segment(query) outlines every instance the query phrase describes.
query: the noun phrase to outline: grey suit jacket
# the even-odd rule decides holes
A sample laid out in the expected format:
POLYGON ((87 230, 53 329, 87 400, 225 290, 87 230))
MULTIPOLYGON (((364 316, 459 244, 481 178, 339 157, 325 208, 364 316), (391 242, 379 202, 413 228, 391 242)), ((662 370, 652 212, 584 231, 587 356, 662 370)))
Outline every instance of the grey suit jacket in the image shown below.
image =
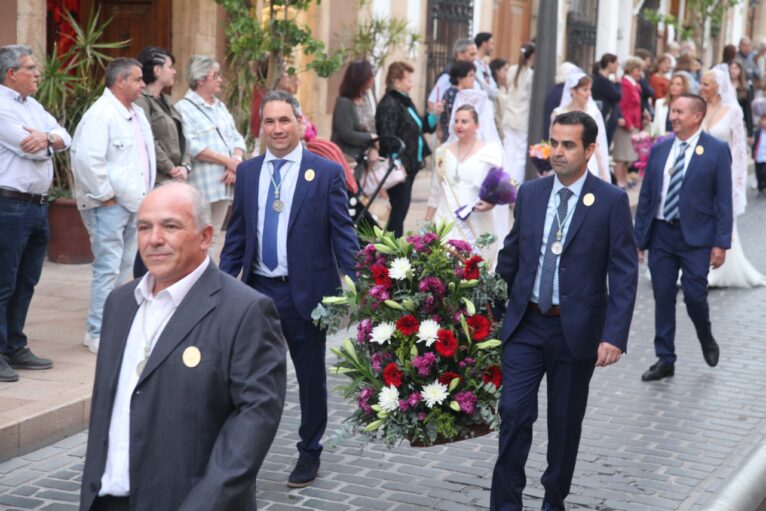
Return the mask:
MULTIPOLYGON (((211 262, 163 330, 132 395, 130 422, 130 502, 132 511, 181 510, 256 510, 255 481, 257 473, 276 433, 284 403, 286 380, 285 346, 276 308, 271 300, 225 274, 211 262), (198 347, 202 359, 196 367, 187 367, 182 360, 183 351, 190 346, 198 347)), ((133 293, 139 279, 113 291, 106 301, 92 400, 89 435, 81 492, 81 511, 89 510, 98 493, 106 461, 110 421, 125 344, 138 307, 133 293)))

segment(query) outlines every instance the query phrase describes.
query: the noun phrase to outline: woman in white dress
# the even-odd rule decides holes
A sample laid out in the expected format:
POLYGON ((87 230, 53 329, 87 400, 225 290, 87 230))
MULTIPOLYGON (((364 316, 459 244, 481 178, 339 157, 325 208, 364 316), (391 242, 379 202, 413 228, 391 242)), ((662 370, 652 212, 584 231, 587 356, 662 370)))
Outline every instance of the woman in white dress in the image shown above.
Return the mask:
POLYGON ((690 88, 688 78, 683 74, 678 73, 673 75, 669 83, 667 93, 665 97, 660 98, 655 101, 655 114, 651 126, 651 131, 653 136, 662 136, 672 132, 672 128, 670 124, 670 105, 674 99, 684 93, 690 92, 690 88))
POLYGON ((490 245, 481 249, 481 253, 490 268, 494 267, 500 246, 499 240, 504 236, 506 232, 499 232, 492 209, 494 205, 479 199, 480 188, 490 169, 502 165, 502 148, 497 142, 485 142, 479 135, 479 117, 475 107, 465 104, 456 109, 452 126, 456 140, 446 143, 437 149, 435 156, 437 179, 433 181, 429 204, 436 207, 434 222, 445 220, 453 222, 454 226, 449 236, 454 239, 461 239, 473 244, 483 233, 490 233, 496 236, 496 241, 490 245), (474 209, 464 221, 456 216, 456 211, 465 206, 474 209))
POLYGON ((504 170, 519 183, 524 182, 528 148, 528 136, 529 110, 532 96, 535 56, 535 44, 527 43, 521 47, 521 56, 518 64, 512 66, 508 72, 507 82, 504 87, 498 87, 498 92, 503 109, 501 116, 501 125, 504 133, 503 142, 504 153, 503 160, 504 170))
POLYGON ((609 156, 605 125, 601 112, 591 95, 592 78, 584 73, 581 69, 575 67, 568 73, 562 93, 562 97, 559 107, 554 110, 551 117, 551 126, 555 117, 560 114, 571 111, 582 111, 588 113, 596 122, 598 129, 596 148, 593 155, 588 162, 588 170, 595 175, 605 181, 611 182, 609 166, 609 156))
POLYGON ((766 276, 762 275, 747 259, 743 250, 737 229, 736 217, 745 212, 746 205, 747 159, 747 141, 742 112, 729 77, 728 68, 725 64, 720 64, 702 75, 700 86, 700 95, 707 101, 707 113, 703 121, 702 127, 709 134, 729 144, 732 157, 732 202, 734 219, 731 249, 727 251, 724 264, 718 268, 711 270, 708 276, 708 286, 713 287, 737 287, 746 288, 766 285, 766 276))

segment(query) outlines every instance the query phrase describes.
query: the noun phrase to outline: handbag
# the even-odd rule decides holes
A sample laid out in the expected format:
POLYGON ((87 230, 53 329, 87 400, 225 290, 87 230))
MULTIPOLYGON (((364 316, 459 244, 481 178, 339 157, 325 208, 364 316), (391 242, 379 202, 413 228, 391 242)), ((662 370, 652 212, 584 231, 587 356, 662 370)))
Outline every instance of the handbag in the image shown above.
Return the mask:
POLYGON ((400 160, 396 159, 380 159, 375 162, 372 162, 365 171, 361 181, 361 188, 364 194, 371 197, 376 191, 382 181, 381 190, 387 190, 405 181, 407 176, 404 168, 400 160), (386 174, 390 167, 392 169, 386 178, 386 174))

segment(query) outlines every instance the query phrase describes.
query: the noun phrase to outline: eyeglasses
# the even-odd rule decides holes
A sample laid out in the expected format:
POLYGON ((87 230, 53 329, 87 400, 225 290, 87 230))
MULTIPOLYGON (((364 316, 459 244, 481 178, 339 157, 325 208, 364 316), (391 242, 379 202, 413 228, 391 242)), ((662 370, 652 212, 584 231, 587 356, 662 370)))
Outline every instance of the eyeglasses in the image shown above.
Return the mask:
POLYGON ((208 77, 212 78, 216 80, 220 79, 222 76, 223 75, 219 72, 214 72, 216 73, 210 74, 209 73, 208 77))
POLYGON ((26 70, 32 73, 36 72, 38 70, 38 66, 36 65, 29 65, 25 66, 20 66, 15 69, 21 69, 26 70))

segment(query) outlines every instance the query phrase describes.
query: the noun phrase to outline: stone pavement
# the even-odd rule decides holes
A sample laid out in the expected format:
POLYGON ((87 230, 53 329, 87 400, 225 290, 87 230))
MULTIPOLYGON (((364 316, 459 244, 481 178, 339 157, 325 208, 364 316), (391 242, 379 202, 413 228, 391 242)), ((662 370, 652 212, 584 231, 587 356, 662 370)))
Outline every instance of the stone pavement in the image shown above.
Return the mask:
MULTIPOLYGON (((649 283, 642 277, 627 356, 615 366, 595 371, 578 463, 569 504, 571 509, 620 510, 699 510, 755 447, 766 439, 766 357, 761 356, 766 319, 762 311, 766 298, 766 288, 747 290, 712 290, 710 298, 713 327, 722 349, 720 365, 713 370, 705 365, 683 306, 678 309, 678 363, 675 378, 658 383, 642 383, 639 376, 654 360, 651 340, 653 332, 653 304, 649 283)), ((349 510, 486 510, 497 435, 421 450, 404 444, 390 451, 380 444, 363 444, 354 436, 333 447, 330 440, 352 408, 335 393, 330 396, 330 418, 320 479, 310 488, 289 491, 284 484, 295 460, 298 422, 297 387, 291 368, 286 406, 278 434, 258 477, 259 509, 274 511, 296 509, 349 510)), ((75 509, 86 434, 79 433, 50 446, 0 464, 0 510, 34 509, 57 510, 75 509)), ((746 255, 759 270, 766 273, 766 246, 761 235, 766 218, 766 198, 752 199, 746 215, 738 222, 746 255)), ((534 442, 527 467, 528 485, 525 498, 528 509, 539 509, 543 492, 538 479, 545 464, 546 433, 545 386, 543 382, 534 442)), ((329 381, 331 387, 343 381, 334 375, 329 381)), ((330 343, 339 343, 338 335, 330 343)))

